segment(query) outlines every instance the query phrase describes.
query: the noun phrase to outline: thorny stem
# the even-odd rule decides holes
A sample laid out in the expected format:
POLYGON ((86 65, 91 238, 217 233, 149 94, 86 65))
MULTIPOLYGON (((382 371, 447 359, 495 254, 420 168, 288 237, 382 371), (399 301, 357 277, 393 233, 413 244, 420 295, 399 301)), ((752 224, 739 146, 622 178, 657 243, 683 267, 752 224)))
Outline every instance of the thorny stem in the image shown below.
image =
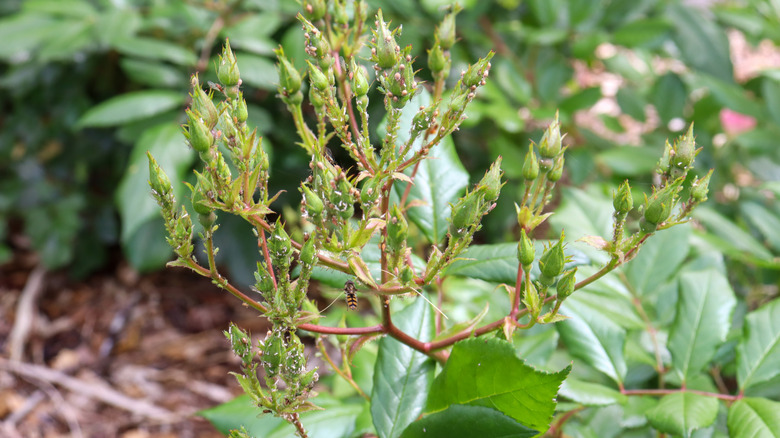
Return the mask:
POLYGON ((351 87, 341 66, 339 52, 332 53, 335 60, 334 66, 336 73, 342 92, 342 98, 347 108, 349 124, 353 135, 358 143, 357 151, 357 155, 364 169, 374 174, 374 170, 368 163, 364 154, 365 146, 363 143, 364 138, 360 134, 352 104, 351 87))
POLYGON ((549 430, 547 431, 546 435, 554 437, 561 437, 563 432, 562 433, 562 428, 563 424, 569 420, 573 416, 585 409, 584 405, 577 408, 567 412, 563 414, 551 425, 549 430))
MULTIPOLYGON (((443 281, 440 277, 436 277, 437 301, 437 308, 441 309, 443 302, 443 289, 442 285, 443 281)), ((438 335, 442 330, 442 312, 436 312, 435 317, 435 334, 438 335)))
POLYGON ((514 290, 514 294, 510 316, 516 315, 519 311, 519 307, 522 293, 523 273, 523 269, 522 264, 518 264, 516 283, 514 290))
POLYGON ((300 420, 298 413, 291 413, 287 419, 287 421, 294 425, 298 434, 302 438, 308 438, 307 432, 305 430, 300 420))
POLYGON ((207 253, 209 269, 209 276, 216 279, 219 275, 217 271, 215 260, 215 256, 213 238, 213 228, 206 232, 207 236, 206 242, 207 248, 207 253))
POLYGON ((316 151, 315 144, 317 143, 313 133, 306 123, 303 117, 302 108, 300 104, 297 105, 289 105, 288 107, 293 116, 294 123, 298 132, 299 136, 304 143, 308 151, 316 151))
POLYGON ((259 229, 260 237, 260 244, 262 248, 264 255, 267 264, 266 269, 269 273, 271 279, 275 289, 278 287, 273 268, 267 243, 266 232, 264 229, 259 229))

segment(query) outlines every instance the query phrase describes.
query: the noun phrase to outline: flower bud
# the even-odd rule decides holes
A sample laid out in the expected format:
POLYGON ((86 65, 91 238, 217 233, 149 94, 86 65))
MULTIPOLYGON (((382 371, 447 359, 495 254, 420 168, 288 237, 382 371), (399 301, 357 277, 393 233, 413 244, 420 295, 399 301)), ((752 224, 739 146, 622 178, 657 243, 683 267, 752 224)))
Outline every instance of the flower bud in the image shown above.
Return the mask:
POLYGON ((361 203, 364 206, 370 206, 374 204, 378 198, 380 193, 380 188, 378 184, 377 179, 372 177, 372 178, 365 180, 360 191, 361 203))
POLYGON ((278 91, 283 96, 288 97, 295 94, 300 90, 302 81, 300 73, 284 54, 283 49, 281 48, 275 50, 278 60, 277 68, 279 79, 278 91))
POLYGON ((197 213, 203 215, 207 215, 212 212, 212 208, 207 205, 208 199, 204 194, 199 182, 192 191, 191 199, 193 210, 197 213))
POLYGON ((240 74, 236 59, 234 54, 230 47, 229 41, 226 41, 226 45, 223 49, 223 52, 220 58, 217 74, 219 81, 226 87, 235 87, 240 85, 240 74))
POLYGON ((451 12, 447 14, 436 30, 436 37, 440 43, 443 50, 449 50, 454 45, 456 38, 456 29, 455 18, 458 13, 463 9, 458 6, 456 6, 451 12))
POLYGON ((306 265, 313 265, 315 262, 317 257, 317 253, 315 245, 315 240, 310 234, 305 240, 301 248, 299 258, 300 262, 306 265))
POLYGON ((465 235, 470 228, 477 223, 481 212, 480 211, 481 196, 476 191, 466 195, 457 202, 452 208, 450 231, 451 235, 456 238, 465 235))
POLYGON ((502 185, 501 178, 503 173, 501 169, 502 158, 500 155, 486 173, 479 185, 483 189, 483 193, 487 202, 493 202, 498 199, 502 185))
POLYGON ((496 52, 491 51, 485 57, 480 59, 474 64, 469 66, 462 78, 462 85, 468 88, 481 85, 483 80, 489 75, 489 71, 491 67, 490 61, 496 52))
POLYGON ((223 332, 230 342, 232 349, 236 355, 240 357, 245 366, 249 365, 252 361, 252 344, 250 336, 233 323, 231 323, 228 331, 223 332))
POLYGON ((693 124, 692 122, 686 134, 677 141, 674 148, 674 156, 672 160, 674 166, 681 169, 686 169, 692 164, 696 155, 696 147, 693 132, 693 124))
POLYGON ((191 106, 193 110, 200 114, 208 128, 211 129, 216 125, 219 115, 218 111, 212 100, 212 96, 203 90, 199 82, 197 74, 194 74, 191 79, 192 91, 190 95, 191 99, 191 106))
POLYGON ((372 54, 371 60, 377 64, 380 68, 385 69, 391 68, 400 61, 400 49, 395 39, 394 33, 389 30, 387 23, 384 23, 381 8, 377 13, 375 22, 376 28, 373 32, 374 38, 372 54))
POLYGON ((200 114, 190 109, 186 109, 186 113, 188 117, 188 122, 185 126, 185 136, 194 150, 202 154, 208 152, 214 143, 214 137, 210 130, 206 125, 200 114))
POLYGON ((283 224, 278 219, 273 231, 269 237, 267 242, 270 255, 285 266, 289 266, 290 263, 289 258, 292 253, 292 248, 290 239, 284 228, 283 224))
POLYGON ((267 376, 274 379, 279 373, 281 368, 282 362, 285 357, 284 351, 285 351, 282 338, 276 334, 271 334, 269 331, 269 334, 264 342, 264 346, 262 352, 262 363, 267 376))
POLYGON ((407 221, 397 204, 394 204, 390 211, 390 214, 386 224, 387 230, 387 241, 389 248, 395 252, 399 251, 405 247, 408 227, 407 221))
POLYGON ((360 65, 356 63, 354 57, 351 62, 350 72, 352 73, 353 77, 353 91, 355 96, 359 97, 364 96, 368 93, 369 89, 369 85, 368 80, 367 73, 364 68, 360 65))
POLYGON ((255 281, 255 290, 265 297, 271 297, 274 290, 274 285, 273 281, 270 276, 268 270, 262 262, 257 262, 257 269, 254 273, 255 281))
POLYGON ((312 87, 322 92, 329 90, 330 85, 329 81, 327 77, 320 68, 315 66, 307 60, 307 63, 309 67, 309 74, 310 80, 312 87))
POLYGON ((711 170, 703 177, 697 180, 692 183, 691 192, 691 199, 696 203, 700 203, 706 201, 708 198, 708 187, 712 173, 713 173, 713 169, 709 169, 711 170))
POLYGON ((149 163, 149 184, 153 191, 153 195, 158 199, 158 203, 161 202, 160 199, 167 197, 173 193, 171 183, 165 172, 161 168, 154 157, 147 150, 147 155, 149 163))
POLYGON ((574 292, 576 284, 576 280, 575 276, 577 269, 577 267, 566 272, 557 283, 557 300, 562 302, 564 300, 574 292))
POLYGON ((428 50, 428 64, 429 68, 434 75, 441 73, 448 73, 451 66, 451 60, 449 56, 445 55, 442 49, 441 44, 437 42, 429 52, 428 50))
POLYGON ((409 266, 405 266, 401 271, 399 278, 403 284, 409 284, 413 279, 413 273, 410 267, 409 266))
POLYGON ((304 199, 305 209, 312 219, 316 221, 319 221, 324 208, 324 205, 322 201, 319 196, 312 191, 308 186, 302 184, 301 189, 304 199))
POLYGON ((540 156, 543 158, 556 158, 561 153, 562 141, 560 130, 560 125, 558 121, 558 114, 556 113, 555 119, 549 126, 545 132, 539 146, 540 152, 540 156))
POLYGON ((614 193, 613 198, 613 206, 616 212, 622 214, 626 214, 632 210, 633 206, 633 201, 631 189, 627 180, 619 186, 618 190, 614 193))
POLYGON ((239 123, 245 123, 248 118, 248 110, 246 101, 243 97, 240 92, 235 112, 235 117, 239 123))
POLYGON ((304 15, 307 19, 311 21, 315 21, 319 20, 323 18, 327 11, 327 4, 326 0, 305 0, 303 4, 304 15))
POLYGON ((657 172, 662 175, 668 174, 670 170, 671 164, 672 155, 674 154, 672 145, 666 139, 664 151, 657 165, 657 172))
POLYGON ((542 284, 549 286, 553 283, 555 278, 562 273, 566 262, 563 247, 563 234, 562 232, 561 237, 557 243, 545 250, 540 258, 538 263, 541 273, 539 280, 542 284))
POLYGON ((555 160, 555 162, 552 168, 547 175, 547 179, 551 182, 557 182, 562 176, 564 165, 564 157, 561 153, 555 160))
POLYGON ((522 170, 522 174, 525 181, 533 181, 538 177, 539 173, 539 163, 535 154, 533 147, 533 145, 529 145, 529 149, 524 161, 522 170))
POLYGON ((682 182, 682 178, 664 188, 655 192, 649 199, 646 198, 643 216, 650 224, 659 224, 665 221, 670 215, 675 202, 675 197, 681 187, 682 182))
POLYGON ((532 264, 535 258, 535 247, 533 243, 527 234, 524 228, 522 228, 520 240, 518 244, 518 248, 517 255, 519 261, 522 266, 528 266, 532 264))

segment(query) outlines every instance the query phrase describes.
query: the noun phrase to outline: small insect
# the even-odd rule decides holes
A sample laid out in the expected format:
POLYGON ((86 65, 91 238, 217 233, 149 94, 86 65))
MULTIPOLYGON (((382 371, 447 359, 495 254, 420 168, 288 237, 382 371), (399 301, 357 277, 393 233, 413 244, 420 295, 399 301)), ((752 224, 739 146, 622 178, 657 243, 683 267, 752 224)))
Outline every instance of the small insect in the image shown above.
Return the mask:
POLYGON ((348 306, 350 310, 356 310, 357 308, 358 301, 356 293, 356 288, 354 282, 349 280, 345 283, 345 287, 344 289, 346 297, 346 301, 348 306))

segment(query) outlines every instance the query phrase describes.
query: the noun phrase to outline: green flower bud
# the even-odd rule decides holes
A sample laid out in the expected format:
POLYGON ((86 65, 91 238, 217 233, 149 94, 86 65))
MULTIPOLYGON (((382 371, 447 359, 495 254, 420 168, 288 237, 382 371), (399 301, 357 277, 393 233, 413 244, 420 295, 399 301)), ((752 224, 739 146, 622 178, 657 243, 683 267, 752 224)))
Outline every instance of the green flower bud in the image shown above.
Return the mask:
POLYGON ((223 332, 231 344, 232 349, 236 355, 240 357, 244 365, 247 366, 251 363, 253 358, 251 337, 237 326, 235 324, 231 323, 227 331, 223 332))
POLYGON ((278 60, 277 68, 279 79, 278 91, 283 96, 288 97, 295 94, 300 90, 302 81, 300 73, 284 54, 283 50, 281 47, 275 50, 278 60))
POLYGON ((547 179, 551 182, 557 182, 562 176, 564 165, 564 157, 562 153, 555 159, 555 163, 552 168, 547 175, 547 179))
POLYGON ((521 231, 521 235, 520 240, 518 243, 518 249, 517 256, 519 261, 522 266, 528 266, 532 264, 535 258, 535 247, 533 243, 527 234, 524 228, 521 231))
POLYGON ((369 86, 367 74, 366 70, 363 67, 356 63, 354 57, 351 62, 350 72, 352 73, 352 86, 355 96, 360 97, 365 96, 369 90, 369 86))
POLYGON ((657 230, 658 224, 656 223, 649 222, 645 217, 641 217, 639 223, 640 229, 644 234, 648 234, 653 233, 657 230))
POLYGON ((305 0, 303 4, 304 15, 307 19, 311 21, 315 21, 319 20, 323 18, 327 11, 327 4, 326 0, 305 0))
POLYGON ((552 284, 555 278, 563 272, 564 267, 566 260, 563 248, 563 232, 561 237, 557 243, 545 250, 540 258, 538 263, 541 273, 539 281, 548 286, 552 284))
POLYGON ((391 32, 388 27, 388 24, 384 22, 381 9, 377 12, 375 24, 376 29, 372 31, 374 36, 371 61, 377 64, 380 68, 385 69, 391 68, 400 61, 400 49, 395 39, 395 32, 391 32))
POLYGON ((449 13, 445 17, 436 30, 436 37, 440 43, 443 50, 449 50, 454 45, 456 38, 456 29, 455 18, 458 13, 463 9, 456 5, 455 8, 449 13))
POLYGON ((272 280, 268 271, 262 262, 257 262, 257 269, 254 273, 255 281, 255 290, 265 297, 270 297, 275 288, 272 280))
POLYGON ((277 220, 273 231, 268 239, 268 248, 271 256, 284 265, 288 267, 290 263, 289 259, 292 253, 292 248, 289 236, 284 229, 284 227, 280 220, 277 220))
POLYGON ((240 92, 235 112, 235 116, 238 122, 243 124, 247 121, 248 117, 248 110, 246 101, 240 92))
POLYGON ((229 41, 226 41, 226 44, 223 49, 223 52, 220 58, 217 74, 219 81, 226 87, 234 87, 240 85, 240 74, 236 59, 234 54, 230 47, 229 41))
MULTIPOLYGON (((315 111, 320 112, 324 110, 325 100, 322 92, 318 90, 313 87, 309 87, 308 97, 312 105, 315 109, 315 111)), ((302 98, 302 93, 300 92, 295 95, 301 95, 302 98)), ((297 103, 300 104, 300 102, 297 103)))
POLYGON ((428 282, 432 280, 435 276, 439 274, 439 264, 442 258, 442 254, 438 247, 434 245, 429 256, 428 263, 427 261, 424 277, 425 281, 428 282))
POLYGON ((466 234, 471 227, 477 223, 481 212, 480 209, 481 197, 478 192, 473 192, 466 195, 457 202, 452 208, 451 222, 450 229, 450 234, 454 237, 460 237, 466 234))
POLYGON ((614 193, 613 198, 613 207, 617 213, 626 214, 632 210, 633 206, 633 201, 631 189, 627 180, 619 186, 618 190, 614 193))
POLYGON ((192 201, 193 210, 197 213, 203 215, 207 215, 212 212, 212 208, 206 204, 209 200, 204 194, 201 186, 199 182, 192 190, 191 203, 192 201))
POLYGON ((262 352, 262 363, 267 376, 274 379, 280 372, 282 363, 285 358, 285 350, 282 338, 276 334, 271 334, 270 331, 265 341, 262 352))
POLYGON ((697 180, 692 183, 691 192, 691 199, 696 203, 700 203, 706 201, 708 198, 708 187, 712 173, 713 173, 713 169, 709 169, 711 170, 703 177, 697 180))
POLYGON ((451 61, 449 56, 445 55, 442 49, 441 44, 437 42, 432 49, 428 51, 428 65, 432 73, 436 74, 449 71, 451 65, 451 61))
POLYGON ((161 168, 151 153, 147 151, 147 155, 149 164, 149 176, 150 174, 149 184, 152 189, 154 197, 158 200, 159 204, 163 198, 171 197, 173 193, 171 183, 165 172, 161 168))
POLYGON ((317 257, 317 253, 315 245, 315 240, 310 234, 305 240, 301 248, 299 258, 300 262, 306 265, 313 265, 316 261, 317 257))
POLYGON ((373 205, 379 197, 380 191, 377 180, 374 177, 369 179, 365 180, 360 191, 361 203, 362 205, 367 207, 373 205))
POLYGON ((211 229, 211 228, 217 220, 217 216, 215 212, 211 211, 210 213, 206 214, 198 214, 198 220, 201 225, 206 229, 211 229))
POLYGON ((643 216, 650 224, 659 224, 666 220, 670 215, 675 202, 675 198, 682 184, 682 178, 664 188, 655 192, 649 199, 646 198, 643 216))
POLYGON ((484 79, 488 76, 491 65, 490 61, 496 52, 490 51, 486 57, 482 58, 474 64, 468 67, 462 78, 462 84, 467 88, 484 85, 484 79))
POLYGON ((577 269, 577 267, 566 272, 561 279, 557 282, 557 301, 563 301, 574 292, 576 284, 576 280, 575 276, 577 269))
POLYGON ((676 143, 674 149, 673 165, 678 168, 685 169, 689 167, 693 162, 696 155, 696 149, 695 140, 693 132, 693 122, 686 134, 679 139, 676 143))
POLYGON ((408 227, 407 221, 397 204, 394 204, 390 211, 390 214, 386 224, 387 230, 387 241, 389 248, 395 252, 399 251, 405 247, 408 227))
POLYGON ((524 161, 522 170, 522 174, 525 181, 533 181, 538 177, 539 173, 539 163, 535 154, 533 147, 533 145, 529 145, 529 149, 524 161))
POLYGON ((307 60, 307 63, 309 67, 309 74, 310 80, 312 87, 322 92, 327 91, 330 87, 330 83, 327 77, 320 68, 315 66, 307 60))
POLYGON ((540 156, 543 158, 556 158, 561 153, 562 143, 562 137, 560 131, 560 125, 558 121, 558 115, 557 112, 555 118, 544 134, 539 147, 540 151, 540 156))
POLYGON ((403 284, 409 284, 413 279, 413 273, 410 267, 409 266, 405 266, 402 270, 400 274, 400 279, 403 284))
POLYGON ((200 115, 191 109, 187 109, 186 113, 188 117, 188 122, 185 126, 185 136, 189 142, 190 146, 196 151, 200 153, 204 153, 208 152, 214 143, 214 137, 207 125, 200 115))
POLYGON ((657 165, 657 173, 664 175, 668 174, 670 170, 671 166, 671 158, 674 153, 672 145, 666 139, 664 151, 657 165))
POLYGON ((191 79, 192 91, 190 94, 191 100, 191 108, 200 115, 209 129, 212 129, 216 124, 219 117, 219 113, 212 100, 212 96, 204 91, 199 83, 197 74, 194 74, 191 79))
POLYGON ((420 107, 419 111, 414 115, 412 122, 411 135, 416 136, 426 132, 431 126, 435 124, 435 115, 437 108, 433 105, 426 107, 420 107))
POLYGON ((498 199, 502 185, 501 179, 502 173, 501 166, 502 158, 500 155, 495 162, 491 166, 479 184, 480 189, 481 188, 487 202, 493 202, 498 199))
POLYGON ((308 186, 302 184, 301 190, 306 211, 310 217, 316 221, 319 221, 324 208, 324 205, 320 197, 315 194, 308 186))

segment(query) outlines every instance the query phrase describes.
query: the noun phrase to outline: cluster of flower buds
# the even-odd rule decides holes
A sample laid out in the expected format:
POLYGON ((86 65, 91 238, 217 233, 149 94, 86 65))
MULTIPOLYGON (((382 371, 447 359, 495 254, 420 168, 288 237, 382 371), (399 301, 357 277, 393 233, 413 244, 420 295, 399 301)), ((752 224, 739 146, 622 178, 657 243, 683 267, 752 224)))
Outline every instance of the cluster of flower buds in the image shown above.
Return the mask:
POLYGON ((228 41, 221 55, 218 63, 217 76, 220 82, 223 86, 225 95, 230 99, 236 99, 238 98, 240 86, 242 81, 240 77, 240 73, 235 55, 231 49, 228 41))
POLYGON ((261 362, 266 374, 266 383, 271 390, 268 395, 273 409, 277 413, 294 411, 300 403, 301 398, 305 397, 312 389, 318 378, 316 370, 306 371, 306 359, 302 342, 293 332, 276 328, 267 333, 266 339, 260 344, 261 362), (284 382, 285 389, 279 391, 277 381, 284 382))
POLYGON ((285 55, 283 50, 280 46, 275 52, 278 60, 277 68, 279 79, 278 91, 281 98, 287 105, 300 105, 303 100, 303 94, 301 91, 302 78, 300 73, 285 55))
POLYGON ((418 84, 415 78, 415 73, 411 53, 411 47, 407 47, 402 50, 397 43, 396 39, 401 30, 400 28, 391 31, 384 20, 380 9, 376 16, 375 27, 371 41, 371 61, 374 62, 378 80, 380 84, 380 89, 385 96, 386 103, 397 109, 403 108, 418 91, 418 84))
POLYGON ((153 196, 161 208, 168 236, 167 241, 179 258, 183 260, 188 260, 192 257, 193 247, 192 241, 193 235, 193 229, 192 220, 183 205, 180 212, 176 212, 176 201, 173 194, 173 190, 170 181, 168 177, 151 154, 147 152, 149 163, 149 182, 153 196))

